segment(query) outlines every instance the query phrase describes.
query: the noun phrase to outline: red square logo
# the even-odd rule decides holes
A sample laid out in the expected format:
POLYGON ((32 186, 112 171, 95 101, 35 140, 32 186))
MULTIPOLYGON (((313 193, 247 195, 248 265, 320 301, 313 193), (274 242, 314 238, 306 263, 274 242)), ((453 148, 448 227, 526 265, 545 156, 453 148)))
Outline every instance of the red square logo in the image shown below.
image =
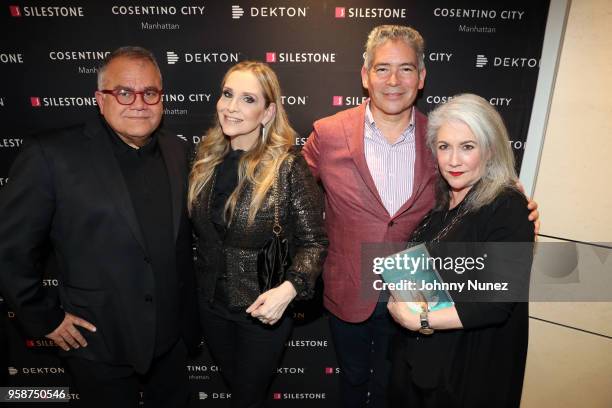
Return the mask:
POLYGON ((345 7, 336 7, 335 10, 335 18, 345 18, 346 16, 345 11, 345 7))
POLYGON ((281 393, 273 393, 273 399, 276 400, 280 400, 281 398, 281 393))
POLYGON ((328 375, 333 374, 334 370, 332 367, 326 367, 325 370, 325 374, 327 374, 328 375))
POLYGON ((40 107, 41 105, 40 98, 38 97, 30 97, 30 101, 32 106, 35 107, 40 107))
POLYGON ((342 106, 343 104, 343 97, 341 96, 333 96, 332 106, 342 106))
POLYGON ((14 17, 21 17, 21 14, 19 6, 14 5, 10 5, 9 7, 11 16, 14 17))
POLYGON ((32 340, 26 340, 26 347, 31 348, 35 346, 34 341, 32 340))
POLYGON ((266 62, 269 63, 274 63, 277 61, 276 58, 276 52, 266 52, 266 62))

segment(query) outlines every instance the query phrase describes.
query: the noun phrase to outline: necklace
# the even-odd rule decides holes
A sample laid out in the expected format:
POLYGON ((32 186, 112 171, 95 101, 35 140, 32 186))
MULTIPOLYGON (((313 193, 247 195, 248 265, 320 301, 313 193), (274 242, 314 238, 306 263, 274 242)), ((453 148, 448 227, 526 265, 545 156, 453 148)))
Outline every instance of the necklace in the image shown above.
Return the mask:
MULTIPOLYGON (((464 199, 459 205, 455 207, 455 213, 453 217, 431 240, 427 241, 429 243, 437 243, 447 235, 462 219, 468 212, 468 208, 464 204, 466 200, 464 199)), ((427 215, 421 224, 413 233, 410 242, 413 244, 408 246, 412 246, 423 241, 419 239, 425 229, 429 224, 432 218, 434 211, 432 210, 427 215)), ((445 222, 451 210, 447 209, 443 217, 443 222, 445 222)))

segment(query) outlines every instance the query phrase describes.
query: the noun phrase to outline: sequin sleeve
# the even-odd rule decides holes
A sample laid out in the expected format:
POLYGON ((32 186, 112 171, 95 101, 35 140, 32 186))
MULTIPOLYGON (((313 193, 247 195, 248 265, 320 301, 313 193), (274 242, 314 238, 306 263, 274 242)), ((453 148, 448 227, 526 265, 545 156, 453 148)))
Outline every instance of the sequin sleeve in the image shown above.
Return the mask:
POLYGON ((322 270, 324 261, 327 253, 328 239, 324 227, 323 214, 324 210, 322 194, 303 156, 298 152, 292 161, 288 179, 289 218, 294 225, 292 238, 295 250, 291 266, 288 271, 287 279, 293 284, 297 292, 296 299, 307 299, 313 296, 316 281, 322 270))

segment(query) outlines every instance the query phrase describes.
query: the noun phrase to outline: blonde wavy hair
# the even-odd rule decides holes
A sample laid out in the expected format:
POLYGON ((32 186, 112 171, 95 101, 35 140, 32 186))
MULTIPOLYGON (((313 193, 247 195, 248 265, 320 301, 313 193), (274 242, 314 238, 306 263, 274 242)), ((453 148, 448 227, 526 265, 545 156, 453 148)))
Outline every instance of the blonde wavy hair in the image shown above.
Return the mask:
MULTIPOLYGON (((221 88, 225 85, 227 79, 233 72, 240 71, 251 72, 257 79, 262 89, 266 108, 273 102, 276 106, 276 113, 266 126, 265 137, 259 137, 253 147, 241 157, 238 169, 238 183, 236 188, 227 200, 224 213, 225 219, 231 221, 240 191, 248 184, 253 185, 253 191, 249 207, 248 224, 252 223, 274 181, 279 168, 295 141, 296 133, 290 125, 281 100, 281 91, 279 82, 275 73, 267 64, 256 61, 243 61, 231 67, 224 76, 221 88)), ((193 209, 197 198, 207 184, 212 182, 216 166, 220 164, 230 149, 230 139, 224 135, 217 115, 214 124, 206 133, 203 139, 198 146, 195 159, 189 176, 188 207, 190 214, 193 209)))

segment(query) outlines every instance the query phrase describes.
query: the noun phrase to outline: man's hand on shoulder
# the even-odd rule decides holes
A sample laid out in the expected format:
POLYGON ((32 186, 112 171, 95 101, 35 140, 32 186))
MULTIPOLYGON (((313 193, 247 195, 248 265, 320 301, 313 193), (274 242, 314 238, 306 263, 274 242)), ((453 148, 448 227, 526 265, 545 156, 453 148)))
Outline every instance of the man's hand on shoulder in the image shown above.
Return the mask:
MULTIPOLYGON (((528 203, 527 207, 530 211, 528 218, 530 221, 534 222, 534 233, 537 235, 540 229, 540 219, 537 202, 530 198, 531 197, 526 196, 528 203)), ((524 187, 519 180, 516 184, 519 190, 525 195, 524 187)))
POLYGON ((72 348, 76 349, 87 346, 87 342, 75 326, 80 326, 92 332, 97 330, 94 325, 83 319, 69 313, 65 313, 65 317, 61 324, 52 332, 44 336, 52 340, 60 347, 67 352, 72 348))

